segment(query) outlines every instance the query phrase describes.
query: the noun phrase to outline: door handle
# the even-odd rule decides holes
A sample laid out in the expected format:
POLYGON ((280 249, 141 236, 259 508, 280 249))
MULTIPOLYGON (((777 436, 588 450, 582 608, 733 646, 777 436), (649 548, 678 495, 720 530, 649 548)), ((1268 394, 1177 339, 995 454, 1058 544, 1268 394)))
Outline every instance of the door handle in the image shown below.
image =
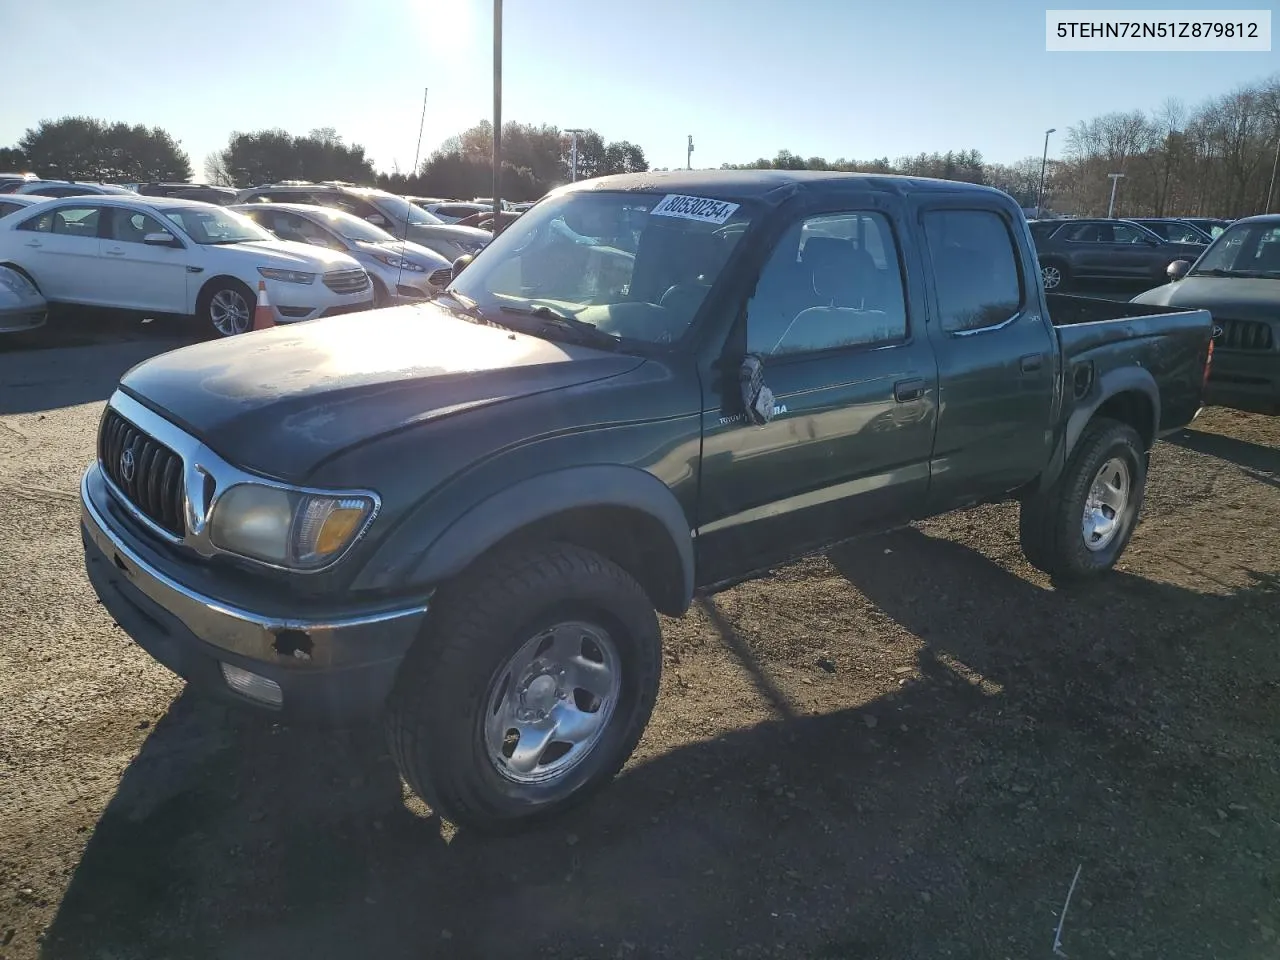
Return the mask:
POLYGON ((105 254, 111 256, 124 256, 126 252, 123 248, 113 248, 105 251, 105 254))
POLYGON ((905 403, 920 399, 924 395, 925 383, 924 379, 912 379, 897 382, 894 386, 894 397, 897 402, 905 403))
POLYGON ((37 240, 31 240, 27 241, 25 245, 32 248, 38 248, 42 246, 41 242, 37 240))
POLYGON ((1023 373, 1029 373, 1037 371, 1043 367, 1044 357, 1040 354, 1033 354, 1021 357, 1020 362, 1020 368, 1023 373))

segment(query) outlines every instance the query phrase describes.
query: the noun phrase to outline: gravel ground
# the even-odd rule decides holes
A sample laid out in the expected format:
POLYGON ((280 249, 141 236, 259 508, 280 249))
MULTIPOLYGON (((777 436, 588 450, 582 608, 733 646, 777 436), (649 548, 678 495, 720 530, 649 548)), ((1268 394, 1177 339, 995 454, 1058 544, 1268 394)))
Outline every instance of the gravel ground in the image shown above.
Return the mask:
POLYGON ((1061 937, 1070 957, 1276 959, 1280 947, 1280 420, 1216 409, 1155 450, 1144 520, 1117 572, 1089 588, 1055 590, 1019 556, 1014 506, 982 507, 833 551, 702 602, 681 621, 665 621, 666 667, 659 704, 640 750, 613 786, 571 818, 512 839, 484 840, 443 824, 404 791, 375 731, 323 733, 284 728, 195 698, 130 642, 100 608, 82 574, 75 493, 103 401, 124 369, 173 343, 174 328, 128 328, 129 340, 88 333, 85 346, 0 351, 0 704, 0 958, 500 957, 1050 958, 1063 902, 1078 866, 1081 871, 1061 937))

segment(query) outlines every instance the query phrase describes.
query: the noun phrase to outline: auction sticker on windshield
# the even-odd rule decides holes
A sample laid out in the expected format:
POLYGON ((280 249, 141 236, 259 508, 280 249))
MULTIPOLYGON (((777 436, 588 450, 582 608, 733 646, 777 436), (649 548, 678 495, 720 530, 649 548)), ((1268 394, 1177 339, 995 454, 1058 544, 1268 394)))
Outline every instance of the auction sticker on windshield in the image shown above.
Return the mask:
POLYGON ((724 224, 740 205, 711 199, 679 195, 667 195, 650 211, 650 215, 682 218, 718 224, 724 224))

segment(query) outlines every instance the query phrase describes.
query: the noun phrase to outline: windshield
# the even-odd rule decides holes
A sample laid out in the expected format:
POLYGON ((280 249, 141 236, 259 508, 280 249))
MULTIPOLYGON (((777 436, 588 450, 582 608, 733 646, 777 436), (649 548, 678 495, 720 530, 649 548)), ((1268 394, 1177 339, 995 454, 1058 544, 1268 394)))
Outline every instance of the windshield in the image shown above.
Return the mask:
POLYGON ((247 217, 220 207, 202 207, 178 208, 162 211, 165 217, 176 224, 197 244, 211 245, 270 240, 274 239, 270 233, 247 217))
POLYGON ((1195 275, 1225 275, 1254 276, 1280 279, 1280 223, 1272 221, 1250 224, 1238 224, 1227 228, 1199 259, 1191 273, 1195 275))
POLYGON ((511 223, 448 288, 473 302, 481 313, 544 306, 620 338, 652 343, 670 343, 683 335, 750 224, 747 210, 741 205, 712 198, 654 194, 574 191, 546 201, 511 223))
POLYGON ((361 241, 377 243, 395 242, 396 238, 383 229, 349 213, 329 208, 323 208, 311 214, 330 229, 349 241, 361 241))
POLYGON ((402 197, 386 193, 370 194, 367 199, 374 203, 384 214, 402 223, 407 219, 410 224, 435 225, 443 223, 443 221, 402 197))

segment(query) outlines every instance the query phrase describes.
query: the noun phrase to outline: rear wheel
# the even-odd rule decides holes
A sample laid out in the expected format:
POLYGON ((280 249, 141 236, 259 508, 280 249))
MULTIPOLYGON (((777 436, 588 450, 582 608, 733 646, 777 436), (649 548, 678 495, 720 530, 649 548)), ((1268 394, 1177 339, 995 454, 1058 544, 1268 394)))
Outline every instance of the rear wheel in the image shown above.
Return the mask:
POLYGON ((516 549, 495 557, 440 595, 427 630, 404 663, 389 704, 387 730, 393 755, 407 784, 447 820, 486 832, 502 832, 565 810, 609 782, 636 746, 653 708, 661 669, 660 636, 656 616, 645 592, 629 574, 598 554, 566 543, 516 549))
POLYGON ((203 291, 197 307, 197 317, 217 336, 228 337, 247 332, 252 326, 256 300, 248 287, 239 281, 227 279, 216 281, 203 291))
POLYGON ((1147 461, 1140 435, 1129 425, 1102 417, 1088 426, 1063 474, 1050 489, 1026 498, 1020 506, 1020 538, 1027 561, 1052 576, 1064 580, 1085 579, 1110 569, 1123 553, 1136 526, 1144 495, 1147 461))
POLYGON ((1070 274, 1069 269, 1065 262, 1050 259, 1040 261, 1040 269, 1044 288, 1046 292, 1053 292, 1063 289, 1068 283, 1070 274))

